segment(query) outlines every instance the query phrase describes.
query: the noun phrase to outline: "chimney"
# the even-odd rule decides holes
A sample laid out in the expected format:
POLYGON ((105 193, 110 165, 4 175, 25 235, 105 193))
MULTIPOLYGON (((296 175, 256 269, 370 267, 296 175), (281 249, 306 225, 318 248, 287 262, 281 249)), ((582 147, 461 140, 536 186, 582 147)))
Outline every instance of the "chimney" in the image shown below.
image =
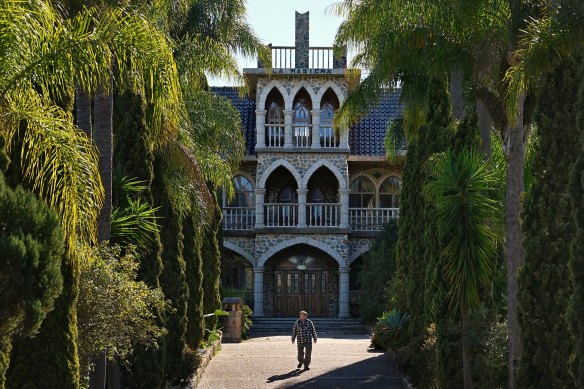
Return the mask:
POLYGON ((295 13, 295 68, 309 68, 309 11, 305 12, 307 13, 302 14, 298 12, 295 13))

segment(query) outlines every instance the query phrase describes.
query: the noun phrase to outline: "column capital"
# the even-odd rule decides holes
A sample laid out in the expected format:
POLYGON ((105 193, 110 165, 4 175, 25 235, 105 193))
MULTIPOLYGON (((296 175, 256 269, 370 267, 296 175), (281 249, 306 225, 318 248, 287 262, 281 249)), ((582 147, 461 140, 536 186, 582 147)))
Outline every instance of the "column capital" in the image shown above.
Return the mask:
POLYGON ((288 116, 292 116, 294 114, 294 110, 284 110, 283 113, 284 111, 284 115, 288 116))
POLYGON ((265 269, 264 267, 253 267, 253 272, 256 273, 263 273, 265 269))
POLYGON ((350 188, 343 188, 339 189, 339 194, 343 195, 344 194, 350 194, 351 190, 350 188))
POLYGON ((350 267, 340 267, 339 269, 339 273, 342 274, 346 274, 350 273, 350 267))
POLYGON ((320 116, 321 112, 321 110, 319 109, 315 109, 311 110, 312 117, 313 116, 320 116))
POLYGON ((256 188, 254 191, 255 194, 258 195, 265 195, 266 191, 266 189, 264 188, 256 188))
POLYGON ((255 111, 256 115, 260 115, 265 116, 267 112, 267 110, 260 109, 256 109, 255 111))
POLYGON ((300 195, 307 195, 308 191, 308 189, 304 188, 301 188, 297 189, 297 194, 300 195))

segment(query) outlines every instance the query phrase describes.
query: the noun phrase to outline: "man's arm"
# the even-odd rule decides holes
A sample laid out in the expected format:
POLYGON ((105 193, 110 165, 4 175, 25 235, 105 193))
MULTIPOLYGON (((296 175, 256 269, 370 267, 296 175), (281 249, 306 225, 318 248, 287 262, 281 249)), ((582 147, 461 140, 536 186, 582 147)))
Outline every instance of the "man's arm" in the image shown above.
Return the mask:
POLYGON ((293 344, 294 344, 296 336, 297 330, 296 332, 297 327, 297 323, 295 322, 294 326, 293 324, 292 335, 291 340, 293 344))
POLYGON ((311 321, 311 334, 314 340, 314 343, 317 343, 317 336, 314 324, 311 321))

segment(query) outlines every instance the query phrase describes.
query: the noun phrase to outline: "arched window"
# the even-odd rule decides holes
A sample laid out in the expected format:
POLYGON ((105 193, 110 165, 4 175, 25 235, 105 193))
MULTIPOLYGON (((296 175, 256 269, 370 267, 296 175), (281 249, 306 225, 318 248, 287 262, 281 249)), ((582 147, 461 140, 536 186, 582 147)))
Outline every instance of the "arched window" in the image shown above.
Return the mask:
POLYGON ((361 176, 354 179, 350 186, 349 205, 352 208, 375 208, 375 188, 371 180, 364 176, 361 176))
POLYGON ((296 147, 309 147, 311 139, 310 134, 311 112, 310 113, 311 104, 310 97, 303 87, 296 96, 293 107, 294 111, 293 123, 294 131, 293 130, 294 138, 294 143, 296 147))
POLYGON ((324 201, 324 197, 323 192, 319 189, 314 189, 311 193, 311 202, 316 203, 320 203, 324 201))
POLYGON ((325 93, 321 101, 320 128, 320 139, 321 147, 334 147, 338 146, 337 140, 335 139, 335 135, 333 123, 334 119, 334 114, 339 105, 338 98, 330 87, 325 93))
POLYGON ((290 186, 285 186, 280 192, 278 196, 278 202, 283 203, 296 203, 297 201, 297 195, 296 190, 295 190, 290 186))
POLYGON ((383 182, 380 187, 379 194, 380 208, 399 208, 399 197, 401 189, 401 182, 398 178, 394 177, 387 177, 383 182))
POLYGON ((238 207, 251 208, 255 206, 254 188, 251 182, 244 176, 238 175, 233 178, 233 182, 235 190, 235 197, 229 205, 231 207, 238 207))
POLYGON ((283 98, 277 88, 273 88, 271 92, 267 95, 266 104, 267 115, 266 120, 266 143, 268 147, 282 147, 284 143, 284 115, 283 111, 284 103, 283 98))

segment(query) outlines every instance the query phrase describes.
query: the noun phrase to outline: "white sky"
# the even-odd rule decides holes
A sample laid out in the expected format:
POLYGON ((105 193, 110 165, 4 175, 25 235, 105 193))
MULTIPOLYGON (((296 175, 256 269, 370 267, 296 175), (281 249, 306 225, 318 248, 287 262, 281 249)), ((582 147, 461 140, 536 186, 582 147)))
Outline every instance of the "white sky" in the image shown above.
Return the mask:
MULTIPOLYGON (((295 10, 302 13, 310 11, 310 46, 332 46, 337 29, 343 18, 331 15, 326 10, 331 4, 335 4, 339 0, 292 0, 288 1, 274 0, 247 0, 247 20, 261 40, 266 44, 271 43, 276 46, 295 46, 295 10)), ((254 68, 258 65, 255 59, 245 61, 240 57, 239 62, 240 68, 250 67, 254 68)), ((208 80, 212 86, 225 86, 230 85, 229 81, 220 78, 208 80)))

